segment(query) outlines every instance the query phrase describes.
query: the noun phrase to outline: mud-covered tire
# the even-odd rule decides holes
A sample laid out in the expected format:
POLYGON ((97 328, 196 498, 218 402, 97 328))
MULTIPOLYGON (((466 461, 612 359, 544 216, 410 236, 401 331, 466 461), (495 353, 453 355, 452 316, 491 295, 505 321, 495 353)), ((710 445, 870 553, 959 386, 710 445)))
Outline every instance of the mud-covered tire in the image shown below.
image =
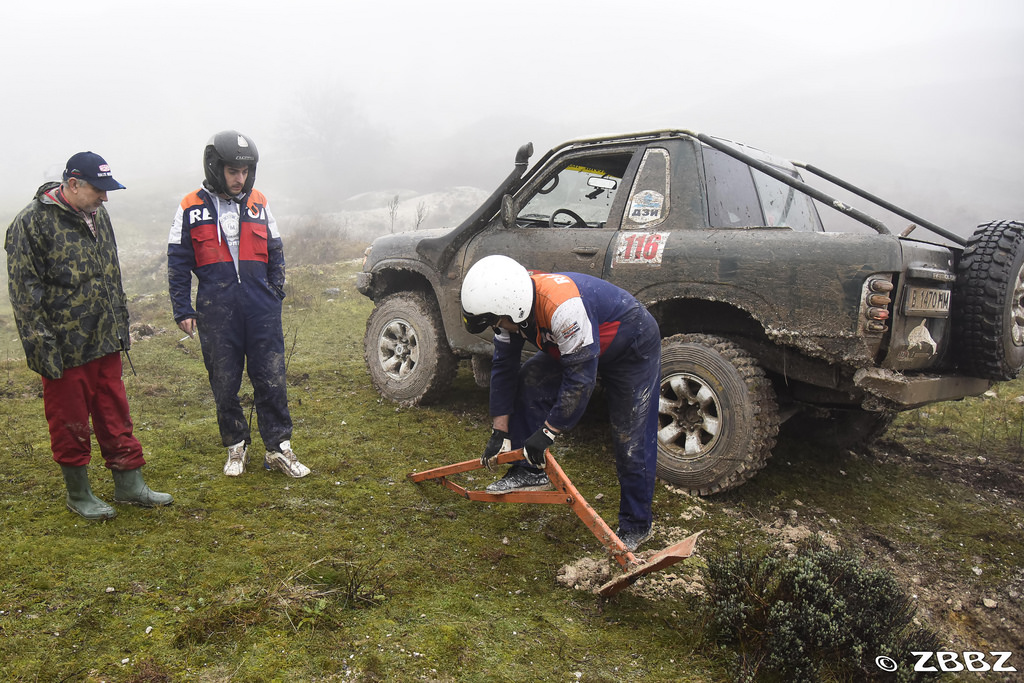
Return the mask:
POLYGON ((490 382, 492 367, 492 357, 478 354, 474 354, 471 358, 471 367, 475 383, 478 387, 485 388, 490 387, 490 382))
POLYGON ((694 494, 707 495, 735 488, 749 479, 764 466, 774 447, 779 425, 778 409, 772 385, 753 357, 733 342, 713 335, 675 335, 662 341, 662 373, 659 412, 658 478, 694 494))
POLYGON ((953 332, 958 368, 968 375, 999 381, 1015 379, 1024 363, 1024 223, 1016 221, 996 221, 979 226, 968 241, 957 267, 957 278, 953 302, 953 332))
POLYGON ((862 449, 870 446, 884 434, 896 418, 896 412, 872 412, 857 408, 841 409, 815 409, 811 408, 794 415, 781 426, 778 440, 780 444, 791 445, 808 444, 831 453, 862 449))
POLYGON ((456 374, 458 360, 449 347, 437 305, 430 296, 417 292, 403 292, 391 295, 379 301, 368 319, 364 339, 364 357, 373 385, 384 397, 404 405, 428 404, 437 400, 450 386, 456 374))

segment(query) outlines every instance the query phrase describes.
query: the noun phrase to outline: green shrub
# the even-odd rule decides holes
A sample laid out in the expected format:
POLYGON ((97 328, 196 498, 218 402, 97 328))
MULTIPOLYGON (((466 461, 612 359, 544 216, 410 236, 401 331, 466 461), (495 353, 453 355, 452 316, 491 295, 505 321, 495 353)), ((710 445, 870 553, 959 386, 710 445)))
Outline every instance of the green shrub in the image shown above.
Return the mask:
POLYGON ((719 641, 738 648, 737 681, 767 680, 796 681, 889 679, 914 680, 912 651, 939 650, 939 637, 934 631, 914 625, 915 606, 890 573, 866 568, 853 556, 811 543, 802 547, 790 558, 779 547, 753 553, 738 552, 709 559, 706 579, 713 628, 719 641), (878 656, 890 657, 900 665, 896 674, 884 672, 874 662, 878 656))

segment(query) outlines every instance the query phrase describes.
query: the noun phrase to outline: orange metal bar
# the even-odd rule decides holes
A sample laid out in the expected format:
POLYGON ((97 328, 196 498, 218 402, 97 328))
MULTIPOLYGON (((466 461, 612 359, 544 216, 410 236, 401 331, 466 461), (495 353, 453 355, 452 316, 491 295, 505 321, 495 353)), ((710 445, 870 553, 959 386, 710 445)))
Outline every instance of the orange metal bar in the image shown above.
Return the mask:
MULTIPOLYGON (((671 565, 691 555, 701 531, 656 554, 646 561, 640 561, 629 551, 618 537, 577 490, 550 451, 546 451, 547 464, 545 470, 556 491, 525 491, 502 493, 489 493, 485 491, 470 490, 449 480, 449 476, 479 469, 485 467, 478 458, 407 475, 410 480, 417 483, 432 480, 468 499, 477 501, 564 504, 570 506, 624 570, 624 574, 604 585, 598 592, 602 595, 609 596, 617 593, 630 585, 643 575, 671 565)), ((495 460, 498 465, 524 459, 522 448, 498 455, 495 460)))
POLYGON ((700 531, 688 537, 682 541, 666 548, 650 557, 645 563, 627 570, 625 573, 603 585, 597 592, 601 595, 606 597, 614 595, 631 585, 642 576, 669 566, 691 556, 695 548, 696 541, 704 531, 700 531))
MULTIPOLYGON (((451 475, 483 468, 484 466, 479 459, 474 459, 407 475, 410 480, 417 483, 422 481, 451 475)), ((497 455, 495 459, 495 464, 505 464, 524 458, 522 448, 497 455)))
MULTIPOLYGON (((438 483, 468 499, 477 501, 560 504, 569 505, 623 567, 636 561, 611 529, 582 496, 568 478, 549 450, 545 452, 547 463, 545 471, 556 491, 519 491, 504 493, 490 493, 485 491, 469 490, 449 480, 449 476, 476 470, 485 467, 478 458, 407 475, 410 480, 417 483, 436 479, 438 483)), ((498 465, 524 459, 522 448, 498 455, 495 461, 498 465)))
POLYGON ((587 526, 618 563, 623 568, 637 564, 636 558, 625 546, 619 538, 582 496, 571 482, 550 452, 546 451, 547 464, 546 473, 556 488, 562 491, 568 499, 567 503, 571 506, 576 514, 587 526))

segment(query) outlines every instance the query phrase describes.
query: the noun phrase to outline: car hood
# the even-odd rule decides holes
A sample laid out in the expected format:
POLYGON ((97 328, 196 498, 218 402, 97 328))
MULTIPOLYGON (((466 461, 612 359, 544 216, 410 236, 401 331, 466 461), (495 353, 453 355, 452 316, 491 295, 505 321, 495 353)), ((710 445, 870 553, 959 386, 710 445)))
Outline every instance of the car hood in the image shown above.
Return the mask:
POLYGON ((393 258, 410 259, 416 252, 416 246, 425 239, 435 239, 443 237, 451 233, 452 227, 426 230, 410 231, 384 235, 377 238, 372 242, 364 270, 371 270, 374 264, 393 258))

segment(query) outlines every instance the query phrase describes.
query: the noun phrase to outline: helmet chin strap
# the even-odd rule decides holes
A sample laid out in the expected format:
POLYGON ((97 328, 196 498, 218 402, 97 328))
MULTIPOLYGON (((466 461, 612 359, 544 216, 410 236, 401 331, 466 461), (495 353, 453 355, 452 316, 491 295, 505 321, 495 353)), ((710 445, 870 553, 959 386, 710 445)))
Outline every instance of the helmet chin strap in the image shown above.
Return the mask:
POLYGON ((528 340, 532 339, 529 333, 530 327, 530 316, 528 315, 524 320, 516 324, 518 334, 528 340))

